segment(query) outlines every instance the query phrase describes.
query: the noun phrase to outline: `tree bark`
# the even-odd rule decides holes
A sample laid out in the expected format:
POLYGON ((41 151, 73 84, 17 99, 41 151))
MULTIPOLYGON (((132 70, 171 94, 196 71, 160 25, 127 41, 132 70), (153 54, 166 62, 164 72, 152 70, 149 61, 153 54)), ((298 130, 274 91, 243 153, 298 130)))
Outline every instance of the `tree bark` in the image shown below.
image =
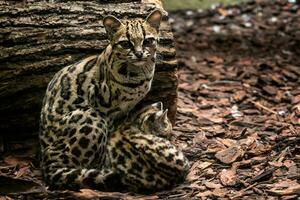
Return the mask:
MULTIPOLYGON (((0 136, 7 138, 18 135, 26 137, 37 135, 38 131, 39 115, 44 94, 48 83, 56 72, 67 65, 74 63, 87 56, 100 53, 108 43, 107 37, 102 22, 103 17, 108 14, 112 14, 120 18, 145 18, 152 9, 157 8, 163 9, 159 0, 139 0, 105 1, 96 0, 86 1, 65 1, 61 0, 53 1, 28 1, 0 1, 0 117, 0 136)), ((173 121, 176 112, 177 84, 177 64, 173 42, 173 38, 168 21, 167 13, 164 15, 160 33, 155 77, 151 91, 144 101, 148 103, 151 102, 162 101, 166 107, 170 110, 169 114, 173 121)))

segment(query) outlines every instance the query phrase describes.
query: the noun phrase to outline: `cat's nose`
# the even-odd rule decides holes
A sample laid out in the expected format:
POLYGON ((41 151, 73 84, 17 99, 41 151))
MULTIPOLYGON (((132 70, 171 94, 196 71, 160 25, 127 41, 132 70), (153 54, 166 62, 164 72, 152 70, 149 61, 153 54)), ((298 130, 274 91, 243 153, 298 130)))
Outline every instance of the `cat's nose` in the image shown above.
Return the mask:
POLYGON ((137 58, 141 59, 143 56, 143 52, 141 51, 136 51, 135 54, 137 58))

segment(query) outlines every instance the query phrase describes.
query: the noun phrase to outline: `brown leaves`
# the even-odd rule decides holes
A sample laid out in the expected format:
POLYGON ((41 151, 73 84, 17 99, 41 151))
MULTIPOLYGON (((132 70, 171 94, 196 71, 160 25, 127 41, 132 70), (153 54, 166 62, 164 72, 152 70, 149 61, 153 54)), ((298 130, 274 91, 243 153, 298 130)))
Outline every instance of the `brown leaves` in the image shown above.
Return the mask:
POLYGON ((298 51, 293 47, 295 33, 291 30, 300 30, 299 16, 289 10, 294 6, 300 7, 286 1, 257 1, 251 4, 226 8, 221 6, 209 13, 204 12, 187 16, 181 13, 172 16, 180 30, 175 32, 175 37, 178 41, 178 57, 181 64, 180 75, 177 124, 175 128, 176 132, 177 144, 184 143, 184 151, 189 157, 193 164, 187 179, 197 198, 227 198, 236 199, 240 198, 251 199, 256 199, 268 192, 269 195, 295 195, 298 186, 285 187, 289 192, 285 193, 283 188, 271 186, 280 180, 292 181, 298 178, 300 157, 296 154, 299 150, 300 118, 300 78, 298 51), (184 29, 186 17, 193 21, 193 26, 189 27, 188 32, 184 29), (289 28, 282 30, 283 20, 290 18, 289 28), (282 37, 278 36, 278 29, 283 33, 282 37))
POLYGON ((267 187, 272 188, 266 191, 272 194, 280 196, 291 195, 300 195, 300 184, 296 181, 298 180, 292 180, 286 179, 288 180, 282 180, 274 184, 270 184, 266 185, 267 187))
POLYGON ((0 194, 10 194, 29 193, 44 192, 45 188, 41 184, 41 182, 36 180, 36 178, 33 178, 34 174, 31 167, 33 159, 29 157, 23 156, 25 155, 20 156, 12 154, 3 157, 4 165, 0 165, 0 194))

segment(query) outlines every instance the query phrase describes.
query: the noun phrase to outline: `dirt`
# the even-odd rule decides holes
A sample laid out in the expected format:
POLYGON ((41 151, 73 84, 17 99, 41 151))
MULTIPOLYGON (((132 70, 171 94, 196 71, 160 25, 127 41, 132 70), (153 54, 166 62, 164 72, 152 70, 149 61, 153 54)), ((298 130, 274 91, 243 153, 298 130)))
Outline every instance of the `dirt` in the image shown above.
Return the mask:
POLYGON ((173 27, 179 64, 178 114, 171 141, 181 148, 190 161, 191 168, 186 181, 172 190, 160 192, 148 196, 125 193, 106 193, 89 190, 82 190, 78 192, 66 191, 47 191, 43 184, 37 164, 27 157, 16 157, 12 155, 5 157, 0 167, 0 182, 5 183, 7 187, 0 189, 0 193, 5 194, 0 199, 11 199, 20 198, 39 199, 43 198, 54 199, 163 199, 295 199, 300 196, 300 58, 300 4, 293 1, 272 1, 256 0, 244 4, 227 7, 220 7, 203 11, 179 11, 170 13, 170 20, 173 27))

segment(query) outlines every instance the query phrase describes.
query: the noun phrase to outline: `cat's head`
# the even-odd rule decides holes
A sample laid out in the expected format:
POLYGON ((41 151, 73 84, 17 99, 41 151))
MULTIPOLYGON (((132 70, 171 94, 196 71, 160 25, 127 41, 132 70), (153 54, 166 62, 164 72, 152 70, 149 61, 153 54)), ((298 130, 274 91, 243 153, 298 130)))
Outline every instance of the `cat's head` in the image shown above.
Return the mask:
POLYGON ((107 16, 103 19, 103 24, 105 28, 110 39, 113 50, 119 57, 121 57, 131 63, 142 63, 142 61, 148 61, 154 58, 156 50, 156 44, 159 32, 159 29, 162 17, 162 13, 158 10, 154 10, 154 11, 150 13, 146 19, 135 19, 122 21, 115 17, 111 15, 107 16))

